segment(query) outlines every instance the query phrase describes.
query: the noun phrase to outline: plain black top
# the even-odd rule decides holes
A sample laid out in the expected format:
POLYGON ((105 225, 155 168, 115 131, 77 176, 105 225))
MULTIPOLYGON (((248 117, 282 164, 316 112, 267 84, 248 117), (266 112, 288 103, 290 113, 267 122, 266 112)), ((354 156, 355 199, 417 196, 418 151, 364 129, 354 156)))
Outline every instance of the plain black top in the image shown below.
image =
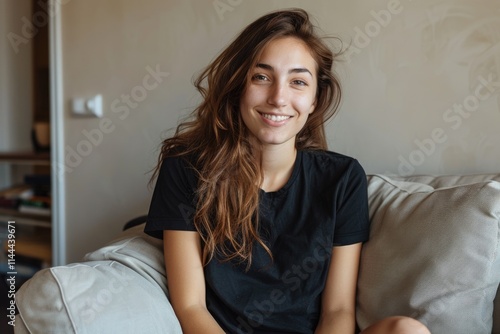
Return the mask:
MULTIPOLYGON (((260 235, 273 253, 272 260, 262 247, 256 243, 253 248, 253 258, 251 268, 246 272, 246 263, 224 261, 216 256, 205 267, 207 309, 227 333, 313 333, 317 325, 321 309, 321 294, 325 285, 333 246, 347 245, 367 241, 369 234, 369 226, 366 175, 357 160, 334 152, 312 151, 298 151, 291 177, 281 189, 275 192, 260 192, 260 235)), ((192 219, 196 205, 196 191, 198 180, 192 165, 183 158, 168 158, 163 161, 153 195, 145 232, 160 239, 164 230, 179 230, 196 231, 192 219)))

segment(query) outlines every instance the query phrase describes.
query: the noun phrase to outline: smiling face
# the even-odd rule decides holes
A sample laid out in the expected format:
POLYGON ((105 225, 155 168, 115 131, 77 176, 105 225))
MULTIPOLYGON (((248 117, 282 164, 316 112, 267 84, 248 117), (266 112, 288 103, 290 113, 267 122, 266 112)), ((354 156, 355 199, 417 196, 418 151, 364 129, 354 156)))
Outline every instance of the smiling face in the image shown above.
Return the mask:
POLYGON ((279 145, 291 149, 295 149, 295 137, 305 125, 309 115, 314 111, 317 86, 317 66, 307 46, 299 39, 292 37, 285 37, 270 42, 263 50, 254 68, 250 69, 246 86, 240 102, 240 110, 243 122, 262 147, 270 145, 279 145))

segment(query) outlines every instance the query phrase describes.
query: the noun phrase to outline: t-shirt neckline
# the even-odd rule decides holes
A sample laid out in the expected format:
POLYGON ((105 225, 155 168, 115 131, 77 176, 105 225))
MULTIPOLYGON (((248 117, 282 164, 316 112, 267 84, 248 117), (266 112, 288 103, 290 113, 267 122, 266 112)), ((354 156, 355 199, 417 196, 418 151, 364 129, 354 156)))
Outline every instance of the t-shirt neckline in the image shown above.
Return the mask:
POLYGON ((301 150, 297 150, 297 153, 293 168, 292 173, 290 177, 287 181, 284 186, 279 189, 275 191, 273 191, 267 192, 262 189, 260 189, 260 194, 265 196, 272 197, 285 193, 286 193, 291 186, 294 182, 299 172, 301 163, 302 163, 302 156, 303 152, 301 150))

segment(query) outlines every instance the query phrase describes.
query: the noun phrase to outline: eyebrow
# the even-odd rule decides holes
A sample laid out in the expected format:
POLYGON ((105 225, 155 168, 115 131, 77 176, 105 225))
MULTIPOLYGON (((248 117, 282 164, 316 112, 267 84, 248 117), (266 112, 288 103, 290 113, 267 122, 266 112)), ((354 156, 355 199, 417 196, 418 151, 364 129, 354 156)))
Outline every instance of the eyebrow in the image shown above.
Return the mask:
MULTIPOLYGON (((306 68, 293 68, 288 71, 288 74, 295 73, 308 73, 313 77, 312 73, 306 68)), ((268 70, 274 71, 274 68, 270 65, 262 63, 257 63, 256 66, 258 68, 262 68, 268 70)))

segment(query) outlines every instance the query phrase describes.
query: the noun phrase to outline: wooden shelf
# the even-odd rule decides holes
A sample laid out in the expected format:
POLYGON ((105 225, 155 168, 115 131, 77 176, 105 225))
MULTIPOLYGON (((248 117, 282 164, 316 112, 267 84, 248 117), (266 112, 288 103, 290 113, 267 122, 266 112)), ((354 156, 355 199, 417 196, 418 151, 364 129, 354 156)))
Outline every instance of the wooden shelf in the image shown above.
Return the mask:
POLYGON ((50 264, 52 259, 51 237, 50 233, 46 232, 44 233, 40 233, 29 235, 23 235, 16 237, 15 246, 15 254, 32 258, 40 260, 50 264))
POLYGON ((22 164, 39 165, 50 165, 51 161, 50 160, 50 153, 46 152, 38 153, 26 151, 27 152, 0 152, 0 162, 4 161, 5 162, 22 164))
POLYGON ((17 210, 12 209, 0 208, 0 220, 13 220, 21 224, 25 225, 38 226, 47 228, 51 228, 51 216, 40 215, 20 212, 17 210))
MULTIPOLYGON (((38 226, 47 228, 51 228, 51 222, 52 218, 51 215, 45 215, 21 212, 14 209, 0 208, 0 220, 13 220, 23 225, 38 226)), ((0 152, 0 162, 31 165, 40 166, 50 166, 50 155, 48 152, 44 153, 39 153, 27 151, 22 152, 13 151, 11 152, 0 152)))

